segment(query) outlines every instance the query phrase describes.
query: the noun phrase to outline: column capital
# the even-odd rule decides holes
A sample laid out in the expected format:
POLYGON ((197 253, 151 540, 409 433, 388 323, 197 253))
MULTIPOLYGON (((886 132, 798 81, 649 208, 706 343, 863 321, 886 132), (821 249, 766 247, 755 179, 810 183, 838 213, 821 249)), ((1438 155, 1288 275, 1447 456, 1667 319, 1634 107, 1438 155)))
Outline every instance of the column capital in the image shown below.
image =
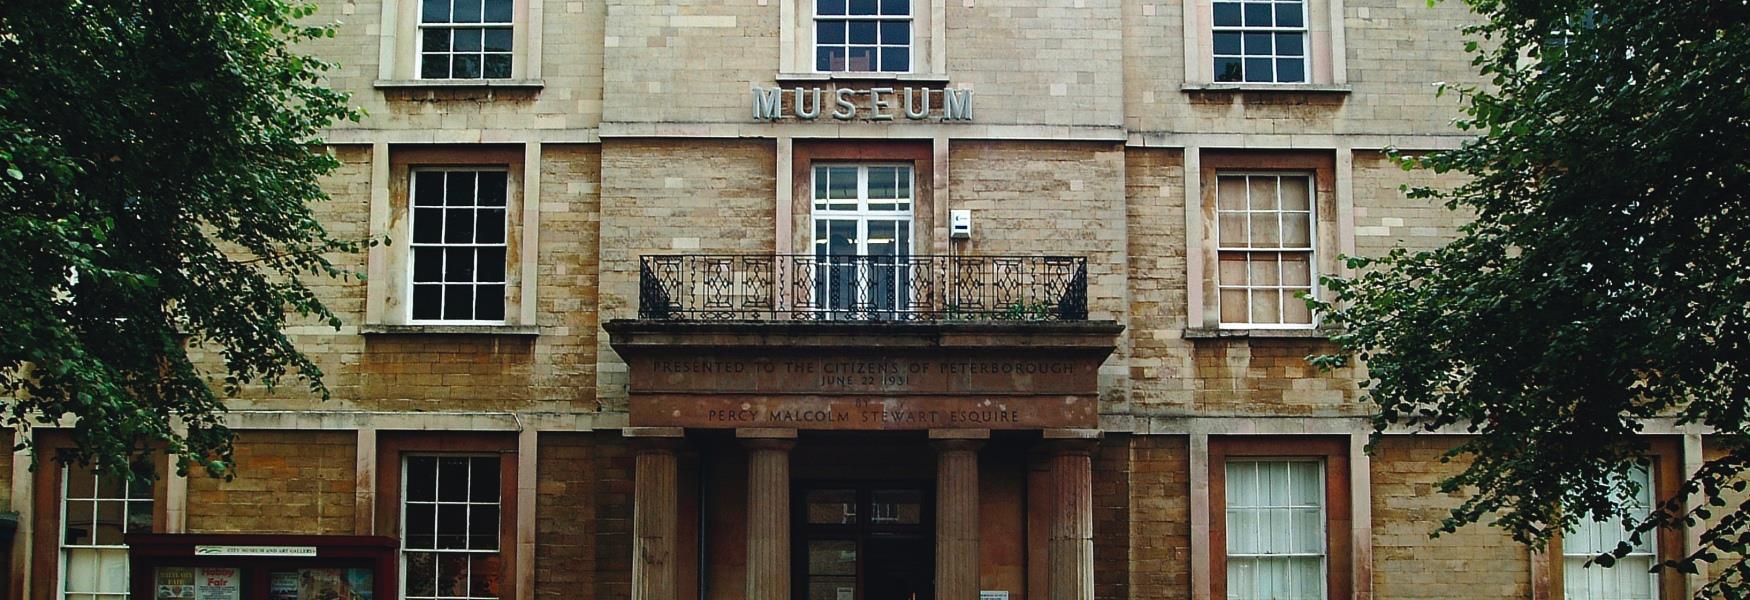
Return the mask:
POLYGON ((676 427, 630 427, 622 429, 622 435, 628 439, 635 454, 659 453, 671 454, 678 450, 684 440, 684 429, 676 427))

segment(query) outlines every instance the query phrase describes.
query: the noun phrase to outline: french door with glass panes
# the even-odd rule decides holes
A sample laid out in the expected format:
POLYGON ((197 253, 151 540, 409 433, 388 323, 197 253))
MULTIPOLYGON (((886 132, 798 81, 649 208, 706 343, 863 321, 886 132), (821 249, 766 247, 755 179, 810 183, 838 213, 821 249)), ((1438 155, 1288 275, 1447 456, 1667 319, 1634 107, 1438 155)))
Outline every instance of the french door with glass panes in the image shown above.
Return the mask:
POLYGON ((800 600, 933 600, 935 539, 931 499, 927 482, 810 482, 799 485, 792 498, 801 505, 795 512, 793 551, 793 598, 800 600))
POLYGON ((910 271, 913 217, 913 167, 905 164, 818 164, 813 167, 813 239, 815 272, 813 307, 833 318, 891 318, 911 301, 906 284, 910 271))

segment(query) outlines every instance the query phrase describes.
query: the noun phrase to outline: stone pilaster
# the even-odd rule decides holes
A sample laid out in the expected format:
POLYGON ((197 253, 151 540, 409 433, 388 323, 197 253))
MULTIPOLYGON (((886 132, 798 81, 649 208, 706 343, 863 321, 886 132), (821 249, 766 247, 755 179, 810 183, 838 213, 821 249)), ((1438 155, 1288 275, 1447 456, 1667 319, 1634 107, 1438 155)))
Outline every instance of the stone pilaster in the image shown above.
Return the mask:
POLYGON ((635 454, 635 479, 633 527, 633 600, 677 600, 679 565, 676 550, 678 523, 678 465, 677 450, 680 442, 681 430, 677 428, 629 428, 625 434, 632 438, 635 454))
POLYGON ((1054 431, 1048 431, 1047 462, 1050 481, 1050 497, 1046 499, 1051 507, 1051 520, 1049 540, 1049 598, 1056 600, 1094 600, 1092 485, 1091 455, 1094 445, 1093 439, 1077 439, 1068 435, 1052 440, 1054 431))
POLYGON ((977 600, 980 582, 978 450, 989 431, 971 430, 963 432, 930 432, 937 450, 936 549, 935 597, 941 600, 977 600))
POLYGON ((737 432, 747 449, 748 478, 747 557, 746 600, 789 600, 791 581, 790 548, 790 493, 789 453, 794 445, 795 430, 744 429, 737 432))

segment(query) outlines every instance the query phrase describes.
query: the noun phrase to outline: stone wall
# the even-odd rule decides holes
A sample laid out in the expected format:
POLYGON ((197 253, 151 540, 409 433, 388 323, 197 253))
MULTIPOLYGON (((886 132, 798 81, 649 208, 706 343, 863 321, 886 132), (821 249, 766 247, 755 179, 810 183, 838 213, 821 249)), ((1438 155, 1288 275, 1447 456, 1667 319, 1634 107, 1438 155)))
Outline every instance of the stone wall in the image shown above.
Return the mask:
POLYGON ((226 481, 197 473, 188 478, 187 530, 192 533, 329 534, 355 533, 356 435, 349 431, 291 431, 248 430, 237 432, 235 455, 238 467, 232 480, 226 481))
POLYGON ((1440 456, 1461 441, 1456 436, 1392 436, 1380 440, 1371 460, 1372 495, 1373 575, 1373 597, 1399 599, 1500 598, 1530 598, 1530 551, 1502 531, 1484 524, 1475 524, 1430 540, 1438 525, 1463 498, 1437 492, 1437 482, 1462 472, 1461 463, 1441 463, 1440 456))

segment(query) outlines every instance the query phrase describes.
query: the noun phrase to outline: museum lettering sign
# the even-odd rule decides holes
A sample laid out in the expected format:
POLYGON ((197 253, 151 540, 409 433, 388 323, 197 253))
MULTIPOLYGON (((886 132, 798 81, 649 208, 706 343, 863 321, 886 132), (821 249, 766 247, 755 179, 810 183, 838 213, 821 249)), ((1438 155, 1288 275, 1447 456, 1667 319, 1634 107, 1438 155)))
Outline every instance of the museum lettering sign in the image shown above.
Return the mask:
POLYGON ((843 121, 859 120, 876 121, 916 121, 969 122, 973 119, 973 91, 969 89, 940 89, 905 87, 873 87, 865 89, 806 87, 753 87, 751 94, 753 119, 765 121, 779 121, 787 118, 808 121, 828 118, 843 121))

